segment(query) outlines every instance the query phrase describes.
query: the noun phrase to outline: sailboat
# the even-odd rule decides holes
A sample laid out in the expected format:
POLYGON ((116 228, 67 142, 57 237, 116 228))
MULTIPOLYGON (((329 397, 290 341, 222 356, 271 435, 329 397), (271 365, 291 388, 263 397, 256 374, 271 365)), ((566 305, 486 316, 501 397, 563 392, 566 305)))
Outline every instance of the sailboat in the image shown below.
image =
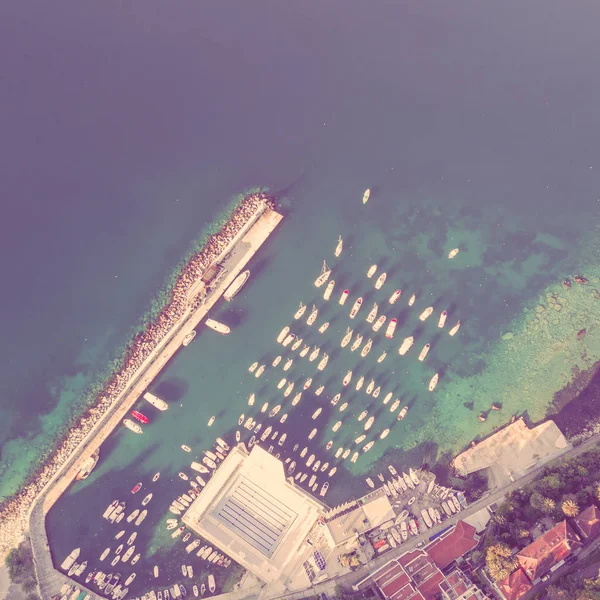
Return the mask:
POLYGON ((330 269, 327 264, 324 260, 322 267, 319 277, 315 280, 314 284, 317 288, 322 286, 328 279, 331 273, 331 269, 330 269))
POLYGON ((304 305, 301 301, 298 309, 295 313, 294 315, 294 319, 300 319, 304 314, 307 308, 307 305, 304 305))

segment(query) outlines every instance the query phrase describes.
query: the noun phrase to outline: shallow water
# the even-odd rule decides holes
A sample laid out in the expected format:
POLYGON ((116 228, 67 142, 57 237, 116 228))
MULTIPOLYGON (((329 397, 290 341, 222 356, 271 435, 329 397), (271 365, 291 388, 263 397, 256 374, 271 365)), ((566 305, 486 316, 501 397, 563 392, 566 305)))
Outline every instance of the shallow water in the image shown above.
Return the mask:
MULTIPOLYGON (((49 517, 51 538, 60 558, 76 545, 99 554, 112 534, 98 517, 107 503, 159 469, 162 474, 140 548, 178 562, 160 525, 168 501, 182 485, 175 475, 191 459, 178 448, 184 442, 200 452, 216 435, 232 431, 250 393, 274 403, 282 367, 257 380, 246 372, 253 360, 271 361, 278 352, 274 337, 291 319, 300 299, 310 305, 323 295, 312 284, 325 257, 333 267, 336 289, 328 306, 320 299, 317 325, 329 319, 331 328, 322 336, 304 325, 297 332, 330 353, 321 399, 305 394, 285 425, 308 434, 315 404, 324 405, 317 442, 325 445, 337 414, 327 404, 347 369, 356 368, 384 383, 379 401, 355 392, 335 442, 346 447, 362 428, 354 417, 365 407, 377 417, 373 435, 395 421, 380 403, 388 389, 410 406, 408 417, 351 468, 354 475, 370 472, 381 455, 403 467, 456 450, 518 412, 542 419, 554 392, 568 381, 572 366, 600 358, 599 341, 592 324, 598 308, 590 286, 562 290, 561 279, 582 269, 592 280, 598 205, 597 109, 600 91, 594 79, 597 7, 578 4, 550 9, 544 4, 485 6, 476 3, 369 6, 356 2, 281 4, 263 1, 251 5, 169 6, 151 1, 125 13, 100 4, 84 10, 74 3, 68 20, 35 3, 2 6, 1 38, 17 58, 9 77, 7 138, 14 141, 2 154, 7 215, 0 239, 4 279, 11 284, 1 301, 4 315, 2 394, 0 494, 15 491, 28 470, 126 340, 177 262, 233 195, 254 185, 267 185, 282 199, 283 224, 251 265, 252 279, 232 304, 220 306, 214 315, 235 329, 226 339, 203 330, 191 346, 176 356, 152 389, 171 403, 169 412, 153 416, 141 438, 119 430, 104 447, 100 464, 88 481, 75 485, 49 517), (396 286, 404 292, 393 312, 401 321, 392 343, 383 340, 383 329, 366 360, 339 347, 353 299, 361 293, 366 300, 354 327, 366 334, 365 316, 375 298, 382 306, 396 286), (433 316, 422 326, 416 316, 429 304, 449 310, 448 329, 459 317, 464 324, 455 339, 437 329, 433 316), (377 295, 364 274, 375 261, 389 278, 377 295), (565 298, 562 309, 545 308, 546 322, 535 310, 548 291, 565 298), (403 338, 416 330, 418 340, 403 359, 395 352, 403 338), (476 416, 498 400, 504 408, 481 425, 476 416), (344 251, 338 263, 332 256, 338 234, 344 235, 344 251), (442 376, 434 395, 423 387, 437 370, 442 376), (343 311, 335 301, 345 286, 353 293, 343 311), (433 346, 423 365, 415 357, 425 340, 433 346), (589 334, 579 343, 572 334, 587 325, 589 334), (374 190, 365 207, 359 200, 366 186, 374 190), (385 346, 391 350, 382 366, 375 360, 385 346), (409 311, 405 303, 414 290, 419 300, 409 311), (445 257, 453 246, 462 250, 452 262, 445 257), (212 413, 218 418, 210 432, 205 425, 212 413)), ((326 498, 331 504, 364 491, 363 483, 341 468, 326 498)), ((318 364, 296 359, 289 375, 300 383, 318 364)))

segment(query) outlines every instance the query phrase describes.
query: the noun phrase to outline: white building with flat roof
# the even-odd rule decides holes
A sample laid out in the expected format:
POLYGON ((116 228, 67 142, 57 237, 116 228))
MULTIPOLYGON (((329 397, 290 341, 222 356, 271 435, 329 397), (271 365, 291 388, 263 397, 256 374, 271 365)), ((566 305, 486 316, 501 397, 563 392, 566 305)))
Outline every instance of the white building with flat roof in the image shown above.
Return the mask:
MULTIPOLYGON (((284 591, 288 581, 294 579, 295 587, 304 580, 308 586, 311 580, 311 569, 315 564, 315 551, 322 556, 323 535, 328 538, 327 527, 319 526, 318 522, 326 511, 326 507, 314 497, 286 478, 283 463, 257 445, 249 453, 243 444, 237 444, 231 451, 213 475, 200 495, 193 502, 182 518, 183 523, 222 552, 226 554, 275 590, 284 591)), ((333 548, 333 542, 327 539, 326 545, 333 548)))

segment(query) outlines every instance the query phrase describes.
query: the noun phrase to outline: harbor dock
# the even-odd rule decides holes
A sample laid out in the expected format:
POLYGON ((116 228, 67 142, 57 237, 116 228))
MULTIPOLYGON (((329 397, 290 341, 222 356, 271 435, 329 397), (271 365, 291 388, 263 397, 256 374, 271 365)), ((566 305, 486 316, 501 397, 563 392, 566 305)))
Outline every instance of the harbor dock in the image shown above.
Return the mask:
MULTIPOLYGON (((204 277, 190 290, 188 307, 185 313, 140 366, 112 408, 100 419, 38 495, 28 513, 28 528, 34 556, 34 561, 42 598, 52 598, 67 580, 66 576, 54 569, 45 527, 45 518, 50 509, 70 485, 88 457, 96 451, 114 430, 181 346, 185 336, 202 322, 230 285, 276 228, 283 216, 264 203, 233 238, 214 263, 218 268, 212 270, 217 275, 209 279, 204 277)), ((98 597, 90 593, 91 598, 98 597)), ((206 334, 215 335, 212 331, 206 334)))

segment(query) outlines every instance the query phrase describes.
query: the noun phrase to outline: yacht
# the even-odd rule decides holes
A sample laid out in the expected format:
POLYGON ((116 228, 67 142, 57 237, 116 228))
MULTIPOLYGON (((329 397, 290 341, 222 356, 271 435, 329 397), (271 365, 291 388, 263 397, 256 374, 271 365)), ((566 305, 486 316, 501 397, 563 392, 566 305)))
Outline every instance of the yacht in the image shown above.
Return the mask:
POLYGON ((335 285, 335 281, 334 280, 330 280, 326 288, 323 296, 324 300, 328 301, 330 298, 332 294, 335 285))
POLYGON ((318 431, 317 428, 314 428, 310 433, 308 437, 309 440, 312 440, 314 438, 318 431))
POLYGON ((317 396, 320 396, 323 391, 325 386, 323 385, 321 385, 315 392, 316 397, 317 396))
POLYGON ((316 346, 314 346, 314 348, 310 355, 309 356, 309 361, 312 362, 319 356, 320 350, 321 349, 316 346))
POLYGON ((438 322, 438 328, 443 328, 445 324, 448 314, 446 310, 443 310, 440 315, 438 322))
POLYGON ((364 430, 367 431, 370 429, 374 422, 375 418, 376 417, 371 416, 367 421, 364 426, 364 430))
POLYGON ((426 343, 428 344, 425 344, 419 355, 418 360, 420 361, 424 361, 430 349, 430 343, 426 343))
POLYGON ((322 286, 328 279, 331 273, 331 269, 327 265, 326 261, 324 261, 322 267, 319 277, 315 280, 314 285, 318 288, 322 286))
POLYGON ((291 367, 293 363, 293 359, 291 358, 287 360, 283 368, 284 371, 288 371, 291 367))
POLYGON ((407 353, 409 349, 413 346, 414 342, 414 338, 413 336, 409 336, 404 339, 399 349, 399 355, 403 356, 407 353))
POLYGON ((230 327, 222 323, 208 317, 205 322, 206 326, 223 335, 228 335, 231 331, 230 327))
POLYGON ((429 528, 433 527, 433 523, 427 510, 421 510, 421 515, 423 520, 428 528, 429 528))
POLYGON ((389 392, 385 397, 382 404, 387 405, 393 396, 393 393, 391 392, 389 392))
POLYGON ((351 346, 350 350, 353 352, 357 349, 358 349, 362 342, 363 338, 363 336, 359 334, 357 334, 357 336, 355 340, 351 346))
POLYGON ((140 425, 129 419, 125 419, 124 418, 123 423, 127 429, 128 429, 134 433, 138 434, 142 434, 143 432, 142 428, 140 425))
POLYGON ((371 310, 368 314, 366 321, 368 323, 373 323, 376 317, 377 317, 378 307, 377 303, 375 302, 372 309, 371 310))
POLYGON ((453 259, 459 252, 459 248, 455 248, 451 250, 448 255, 448 259, 453 259))
POLYGON ((353 371, 349 370, 343 380, 343 385, 346 386, 349 384, 352 378, 352 372, 353 371))
POLYGON ((404 419, 408 411, 408 406, 404 406, 398 414, 397 416, 397 420, 400 421, 404 419))
POLYGON ((389 299, 389 304, 395 304, 396 301, 400 298, 401 294, 401 289, 398 289, 393 293, 389 299))
POLYGON ((192 462, 191 464, 191 468, 200 473, 209 473, 209 470, 203 465, 197 462, 192 462))
POLYGON ((387 328, 385 336, 386 338, 390 339, 393 337, 396 327, 397 323, 397 319, 393 318, 390 322, 387 328))
POLYGON ((359 416, 358 419, 359 422, 363 420, 367 416, 368 412, 367 410, 363 410, 359 416))
POLYGON ((298 320, 299 319, 303 316, 307 308, 307 305, 304 305, 301 301, 299 307, 297 310, 294 315, 294 319, 298 320))
POLYGON ((367 272, 367 276, 368 278, 372 278, 375 273, 377 269, 377 265, 375 264, 369 268, 367 272))
POLYGON ((344 450, 343 447, 341 447, 336 451, 335 456, 336 459, 340 457, 342 454, 344 450))
POLYGON ((350 449, 346 449, 342 455, 342 459, 344 460, 350 455, 351 451, 350 449))
POLYGON ((316 319, 318 315, 318 310, 314 304, 311 312, 307 320, 307 325, 312 326, 316 320, 316 319))
POLYGON ((330 471, 329 470, 328 477, 332 477, 337 471, 337 467, 333 467, 330 471))
POLYGON ((286 325, 281 331, 278 336, 277 335, 276 341, 281 344, 285 339, 289 333, 290 331, 290 327, 286 325))
POLYGON ((339 304, 342 306, 345 304, 347 299, 349 295, 349 290, 347 289, 345 289, 342 293, 339 300, 339 304))
POLYGON ((342 421, 337 421, 332 428, 333 431, 336 432, 338 431, 342 424, 342 421))
POLYGON ((430 306, 423 311, 419 317, 420 321, 424 321, 433 313, 434 307, 430 306))
POLYGON ((317 368, 318 368, 319 371, 323 371, 327 365, 329 357, 327 354, 324 354, 324 356, 319 363, 317 368))
POLYGON ((295 335, 291 333, 290 333, 284 340, 282 344, 285 347, 289 346, 294 339, 295 339, 295 335))
POLYGON ((381 387, 379 386, 377 386, 374 391, 373 394, 373 398, 377 398, 380 394, 381 390, 381 387))
POLYGON ((385 282, 387 277, 387 272, 386 274, 385 272, 380 275, 375 284, 375 289, 379 290, 383 286, 385 282))
POLYGON ((369 395, 371 394, 375 386, 375 381, 372 379, 368 385, 366 389, 366 394, 369 395))
POLYGON ((286 413, 281 417, 280 422, 281 424, 285 423, 288 417, 288 414, 286 413))
POLYGON ((396 399, 390 408, 390 412, 395 412, 395 411, 398 407, 400 404, 400 400, 398 399, 396 399))
POLYGON ((316 458, 317 457, 313 454, 311 454, 306 462, 306 467, 311 467, 311 466, 314 462, 316 458))
POLYGON ((367 355, 370 351, 372 347, 372 343, 373 343, 371 338, 369 338, 367 342, 363 348, 361 352, 361 357, 363 358, 367 356, 367 355))
POLYGON ((408 306, 413 306, 413 305, 416 300, 416 295, 417 294, 413 293, 410 298, 408 302, 408 306))
POLYGON ((408 475, 404 472, 403 471, 402 476, 404 481, 408 488, 413 489, 415 487, 413 482, 409 475, 408 475))
POLYGON ((294 397, 292 401, 292 406, 296 406, 300 401, 302 393, 303 392, 298 392, 294 397))
POLYGON ((406 541, 408 538, 408 534, 406 521, 404 520, 400 523, 401 531, 401 536, 404 541, 406 541))
POLYGON ((459 329, 461 324, 460 319, 449 331, 449 335, 452 336, 453 336, 457 333, 459 329))
POLYGON ((354 452, 351 458, 351 463, 356 463, 357 460, 359 456, 359 452, 354 452))
POLYGON ((379 436, 381 440, 385 439, 388 435, 390 431, 390 429, 388 428, 381 432, 380 436, 379 436))
POLYGON ((411 468, 409 468, 409 475, 415 486, 419 484, 421 482, 420 481, 415 471, 411 468))
MULTIPOLYGON (((361 435, 353 441, 357 444, 363 443, 362 442, 366 439, 366 435, 365 434, 361 434, 361 435)), ((359 417, 359 421, 362 420, 367 413, 367 411, 364 411, 365 414, 364 415, 362 418, 362 419, 359 417)))
POLYGON ((362 203, 365 204, 367 203, 370 197, 371 191, 372 190, 368 189, 363 193, 362 203))
POLYGON ((294 388, 295 383, 294 382, 290 382, 292 383, 289 383, 284 393, 284 397, 289 397, 289 396, 292 392, 294 388))
POLYGON ((255 373, 255 377, 258 378, 264 373, 266 367, 265 365, 261 365, 255 373))
POLYGON ((293 351, 295 351, 300 347, 303 342, 303 338, 296 338, 295 342, 292 344, 291 349, 293 351))
POLYGON ((338 403, 341 397, 341 395, 339 392, 331 401, 331 405, 334 406, 338 403))
POLYGON ((230 302, 233 298, 241 289, 248 279, 250 275, 250 270, 246 270, 235 278, 231 285, 227 289, 223 295, 223 297, 226 301, 230 302))
POLYGON ((355 302, 349 316, 351 318, 349 319, 354 319, 359 310, 361 306, 363 301, 362 297, 359 297, 355 302))
POLYGON ((431 379, 428 386, 429 391, 433 391, 437 385, 437 384, 439 380, 439 375, 437 372, 431 379))
POLYGON ((281 405, 276 405, 269 413, 269 417, 272 418, 278 414, 279 413, 281 409, 281 405))
POLYGON ((377 361, 379 363, 383 362, 383 361, 386 357, 387 356, 387 352, 384 351, 378 358, 377 361))
POLYGON ((312 383, 312 379, 313 380, 310 376, 305 382, 303 388, 305 390, 309 388, 312 383))
POLYGON ((343 248, 343 240, 341 234, 338 238, 338 242, 335 249, 334 254, 336 258, 340 256, 342 252, 343 248))
POLYGON ((310 350, 310 346, 306 345, 305 344, 299 354, 300 357, 303 358, 307 355, 310 350))
POLYGON ((384 314, 378 318, 378 319, 373 326, 373 329, 376 333, 385 323, 387 318, 384 314))
POLYGON ((353 332, 352 328, 347 328, 347 329, 346 333, 341 342, 341 347, 343 348, 350 342, 353 332))
POLYGON ((320 326, 318 330, 320 334, 322 334, 327 330, 329 326, 329 322, 327 322, 320 326))
POLYGON ((361 376, 356 385, 356 391, 360 391, 364 383, 364 376, 361 376))
POLYGON ((313 472, 318 472, 318 471, 320 467, 321 463, 318 459, 314 464, 312 468, 313 472))
POLYGON ((321 497, 324 497, 326 494, 328 490, 329 486, 329 482, 325 482, 321 488, 320 492, 319 492, 321 497))

